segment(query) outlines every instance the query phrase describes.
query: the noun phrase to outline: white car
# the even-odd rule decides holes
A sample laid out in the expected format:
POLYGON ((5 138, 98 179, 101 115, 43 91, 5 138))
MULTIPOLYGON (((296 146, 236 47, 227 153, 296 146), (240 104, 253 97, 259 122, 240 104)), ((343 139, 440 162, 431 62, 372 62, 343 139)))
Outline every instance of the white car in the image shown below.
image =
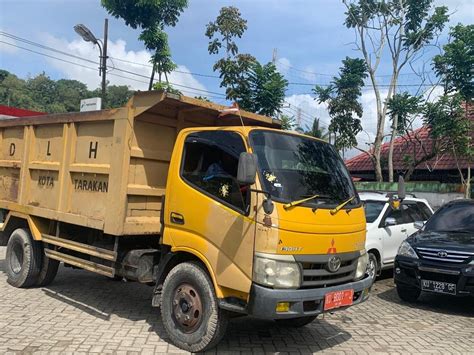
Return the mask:
POLYGON ((413 195, 407 194, 399 209, 395 210, 390 207, 389 201, 389 197, 386 192, 360 192, 359 195, 364 205, 367 225, 366 248, 369 254, 369 262, 368 271, 371 276, 375 278, 384 269, 393 267, 394 260, 400 245, 405 239, 416 231, 415 222, 420 222, 424 223, 434 213, 428 202, 424 199, 417 198, 413 195))

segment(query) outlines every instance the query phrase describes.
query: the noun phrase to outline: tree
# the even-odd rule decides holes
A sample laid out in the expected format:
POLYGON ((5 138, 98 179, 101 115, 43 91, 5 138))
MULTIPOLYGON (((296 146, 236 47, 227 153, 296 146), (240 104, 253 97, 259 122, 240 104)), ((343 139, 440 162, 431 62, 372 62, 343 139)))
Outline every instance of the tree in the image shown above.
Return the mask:
POLYGON ((152 89, 155 71, 159 73, 159 83, 163 74, 168 82, 168 75, 177 67, 171 59, 171 54, 168 43, 168 39, 164 29, 167 25, 173 27, 177 24, 180 15, 188 5, 187 0, 101 0, 102 5, 113 17, 124 19, 126 24, 134 29, 141 28, 142 30, 139 39, 143 41, 147 49, 154 52, 151 58, 153 69, 150 78, 149 90, 152 89))
MULTIPOLYGON (((392 181, 393 179, 393 158, 394 144, 396 136, 402 134, 406 133, 409 128, 411 129, 411 124, 414 117, 421 113, 422 109, 422 100, 420 97, 411 95, 407 92, 394 94, 388 101, 387 104, 387 113, 392 123, 391 128, 391 136, 388 157, 388 170, 392 172, 392 181)), ((417 158, 415 154, 413 163, 417 162, 417 158)), ((412 137, 409 134, 408 137, 412 137)))
POLYGON ((291 130, 295 128, 296 122, 294 116, 290 116, 282 114, 280 117, 281 124, 281 128, 284 130, 291 130))
MULTIPOLYGON (((434 0, 389 0, 385 1, 369 0, 342 0, 347 9, 345 23, 346 27, 354 29, 356 34, 356 48, 360 51, 367 66, 371 85, 375 94, 377 113, 377 128, 372 150, 366 153, 370 155, 374 164, 375 173, 377 181, 383 181, 381 163, 381 148, 385 134, 384 129, 388 106, 388 102, 397 91, 398 79, 400 73, 404 67, 413 63, 424 48, 433 43, 448 21, 447 6, 433 7, 434 0), (377 71, 384 55, 388 55, 391 63, 391 76, 386 95, 382 95, 380 83, 377 75, 377 71)), ((397 116, 393 116, 393 130, 397 127, 397 116)), ((393 170, 389 170, 389 181, 393 182, 393 170)))
POLYGON ((242 109, 265 115, 272 116, 279 112, 284 101, 286 88, 288 83, 278 71, 273 63, 261 64, 250 54, 240 54, 235 39, 242 37, 247 27, 247 21, 241 17, 240 11, 235 7, 222 7, 215 21, 207 24, 205 34, 209 39, 208 52, 212 55, 219 54, 220 50, 225 50, 225 56, 217 61, 213 67, 214 71, 218 71, 221 79, 220 86, 226 88, 226 98, 237 102, 242 109))
POLYGON ((473 124, 468 115, 469 107, 473 104, 474 86, 473 78, 474 56, 474 25, 464 26, 460 24, 450 29, 450 42, 443 47, 444 53, 436 56, 433 60, 433 67, 444 88, 444 95, 435 103, 427 104, 425 116, 433 137, 442 139, 447 142, 447 146, 453 155, 456 162, 462 183, 465 187, 466 197, 470 197, 471 168, 474 151, 472 139, 473 124), (465 178, 459 163, 460 158, 467 159, 467 175, 465 178))
POLYGON ((313 137, 321 139, 326 140, 329 138, 329 132, 324 129, 320 124, 320 119, 316 117, 311 128, 304 133, 313 137))
POLYGON ((273 116, 279 113, 284 102, 286 89, 288 82, 277 70, 272 62, 262 65, 256 61, 251 64, 248 72, 246 80, 244 84, 238 84, 234 90, 236 100, 242 109, 268 116, 273 116))
MULTIPOLYGON (((100 89, 96 89, 92 91, 88 90, 86 85, 76 80, 62 79, 56 81, 51 79, 44 72, 34 77, 26 80, 20 79, 14 75, 6 71, 0 71, 0 104, 48 113, 76 112, 79 111, 80 100, 88 98, 100 96, 100 89)), ((126 86, 107 85, 107 95, 108 99, 105 108, 112 108, 124 106, 134 92, 126 86)))
POLYGON ((328 107, 328 111, 331 118, 331 122, 328 130, 336 135, 335 142, 336 149, 342 149, 351 148, 357 145, 356 135, 362 130, 361 121, 363 111, 361 103, 358 101, 361 95, 361 90, 364 85, 364 80, 367 76, 367 67, 364 60, 346 57, 342 62, 339 77, 334 77, 330 85, 325 88, 317 85, 313 90, 319 103, 327 103, 328 107))

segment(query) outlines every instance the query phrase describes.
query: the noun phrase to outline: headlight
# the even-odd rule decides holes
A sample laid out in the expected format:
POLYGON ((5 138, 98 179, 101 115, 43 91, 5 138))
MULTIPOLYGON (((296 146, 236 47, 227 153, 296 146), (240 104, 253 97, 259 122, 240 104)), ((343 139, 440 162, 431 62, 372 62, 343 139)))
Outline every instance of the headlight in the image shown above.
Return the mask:
POLYGON ((365 274, 367 270, 369 258, 367 252, 364 250, 358 260, 358 261, 355 278, 357 281, 357 279, 361 279, 365 274))
POLYGON ((409 243, 405 241, 403 241, 400 246, 397 254, 401 256, 410 257, 416 259, 418 259, 418 257, 416 253, 409 243))
MULTIPOLYGON (((253 278, 254 281, 259 284, 275 288, 300 288, 301 278, 300 268, 296 262, 277 260, 256 255, 254 259, 253 278)), ((288 259, 293 259, 289 255, 288 259)), ((288 256, 284 256, 285 260, 288 256)))

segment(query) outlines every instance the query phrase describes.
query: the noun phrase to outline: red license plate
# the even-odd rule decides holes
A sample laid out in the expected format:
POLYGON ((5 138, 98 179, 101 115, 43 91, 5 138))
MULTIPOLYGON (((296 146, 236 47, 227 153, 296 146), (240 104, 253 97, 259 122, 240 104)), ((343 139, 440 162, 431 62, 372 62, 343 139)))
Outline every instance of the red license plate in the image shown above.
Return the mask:
POLYGON ((348 306, 352 305, 353 303, 354 290, 345 290, 330 292, 325 295, 325 299, 324 310, 329 310, 341 307, 348 306))

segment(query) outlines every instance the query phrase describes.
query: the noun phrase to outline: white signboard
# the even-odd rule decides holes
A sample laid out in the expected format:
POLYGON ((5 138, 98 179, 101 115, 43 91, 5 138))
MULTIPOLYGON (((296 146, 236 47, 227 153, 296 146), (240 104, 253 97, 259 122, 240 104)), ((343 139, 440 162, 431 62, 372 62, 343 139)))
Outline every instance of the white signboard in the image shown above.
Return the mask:
POLYGON ((80 101, 80 112, 92 111, 101 110, 101 98, 97 97, 95 98, 84 99, 80 101))

